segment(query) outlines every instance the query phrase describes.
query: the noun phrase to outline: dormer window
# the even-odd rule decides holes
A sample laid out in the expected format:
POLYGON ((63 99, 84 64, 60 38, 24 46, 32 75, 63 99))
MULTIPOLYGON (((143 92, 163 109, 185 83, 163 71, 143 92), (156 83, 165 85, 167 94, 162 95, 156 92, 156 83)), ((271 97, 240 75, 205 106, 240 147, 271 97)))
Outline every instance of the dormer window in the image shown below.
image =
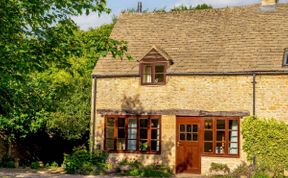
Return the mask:
POLYGON ((150 63, 143 62, 140 67, 141 73, 141 83, 144 85, 158 85, 165 84, 166 82, 166 66, 167 66, 166 62, 148 62, 150 63))
POLYGON ((288 47, 286 50, 285 48, 284 55, 284 60, 283 64, 286 66, 288 66, 288 47))

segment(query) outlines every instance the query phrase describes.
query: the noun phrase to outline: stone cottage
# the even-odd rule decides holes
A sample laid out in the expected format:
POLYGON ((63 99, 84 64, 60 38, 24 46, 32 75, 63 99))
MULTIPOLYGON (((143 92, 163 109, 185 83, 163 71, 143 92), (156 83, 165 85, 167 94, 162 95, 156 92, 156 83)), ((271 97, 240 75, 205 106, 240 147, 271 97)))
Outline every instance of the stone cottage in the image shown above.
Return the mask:
POLYGON ((287 122, 288 108, 288 4, 280 4, 275 0, 263 0, 261 3, 242 7, 159 13, 125 13, 120 16, 113 30, 111 37, 118 40, 124 40, 128 42, 129 52, 135 59, 130 61, 107 57, 99 60, 93 72, 91 135, 92 150, 100 149, 108 151, 110 158, 122 159, 127 158, 137 159, 146 164, 158 162, 168 165, 177 173, 184 172, 203 174, 207 173, 212 162, 225 163, 232 169, 246 159, 245 153, 241 150, 242 142, 240 133, 241 129, 241 120, 244 116, 253 115, 261 117, 273 117, 287 122))

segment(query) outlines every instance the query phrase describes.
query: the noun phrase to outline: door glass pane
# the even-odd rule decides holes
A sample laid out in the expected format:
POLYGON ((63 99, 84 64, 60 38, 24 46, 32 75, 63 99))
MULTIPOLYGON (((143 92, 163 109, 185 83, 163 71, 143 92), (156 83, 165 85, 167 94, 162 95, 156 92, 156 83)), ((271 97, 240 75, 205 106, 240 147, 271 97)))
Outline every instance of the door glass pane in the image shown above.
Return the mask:
POLYGON ((136 150, 136 140, 128 140, 128 150, 132 151, 135 150, 136 150))
POLYGON ((140 140, 139 147, 140 151, 147 151, 148 149, 148 144, 147 140, 140 140))
POLYGON ((190 133, 186 133, 186 140, 191 141, 192 139, 192 134, 190 133))
POLYGON ((216 121, 217 125, 217 127, 215 128, 220 129, 225 129, 225 120, 220 119, 216 121))
POLYGON ((191 132, 192 130, 191 125, 186 125, 186 132, 191 132))
POLYGON ((106 128, 106 138, 114 138, 114 128, 106 128))
POLYGON ((108 149, 112 149, 113 151, 114 147, 114 140, 110 139, 106 139, 106 148, 108 149))
POLYGON ((216 154, 224 154, 225 152, 224 153, 225 149, 225 142, 218 142, 217 141, 215 150, 216 154))
POLYGON ((193 133, 193 141, 198 141, 198 133, 193 133))
POLYGON ((117 150, 125 150, 125 139, 118 139, 117 142, 117 150))
POLYGON ((220 141, 225 142, 225 131, 217 131, 216 136, 216 141, 220 141))
POLYGON ((238 143, 229 143, 229 154, 238 154, 238 143))
POLYGON ((128 127, 137 127, 137 120, 134 118, 129 118, 128 127))
POLYGON ((180 133, 180 140, 184 141, 185 139, 185 133, 180 133))
POLYGON ((180 125, 180 132, 185 132, 185 125, 180 125))
POLYGON ((125 127, 125 118, 118 118, 118 127, 125 127))
POLYGON ((154 151, 159 151, 159 141, 156 141, 152 140, 151 143, 151 150, 154 151))
POLYGON ((134 129, 135 128, 131 129, 129 127, 128 132, 128 139, 136 139, 137 135, 137 129, 136 128, 134 129))
POLYGON ((213 132, 211 131, 205 131, 204 134, 204 141, 212 141, 213 139, 213 132))
POLYGON ((229 120, 229 129, 232 130, 238 130, 238 120, 229 120))
POLYGON ((152 129, 151 132, 151 139, 159 139, 159 130, 157 129, 152 129))
POLYGON ((204 152, 213 152, 213 143, 211 142, 205 142, 204 145, 204 152))
POLYGON ((118 129, 118 138, 125 138, 125 129, 118 129))
POLYGON ((151 119, 151 127, 154 128, 160 128, 159 121, 159 119, 151 119))
POLYGON ((146 128, 148 125, 148 119, 140 119, 140 127, 146 128))
POLYGON ((147 129, 140 129, 140 139, 147 139, 148 134, 147 133, 147 129))
POLYGON ((207 129, 212 129, 213 127, 213 120, 211 119, 205 119, 204 128, 207 129))
POLYGON ((198 132, 198 125, 193 125, 193 132, 198 132))
POLYGON ((114 127, 114 118, 108 118, 106 124, 108 126, 114 127))

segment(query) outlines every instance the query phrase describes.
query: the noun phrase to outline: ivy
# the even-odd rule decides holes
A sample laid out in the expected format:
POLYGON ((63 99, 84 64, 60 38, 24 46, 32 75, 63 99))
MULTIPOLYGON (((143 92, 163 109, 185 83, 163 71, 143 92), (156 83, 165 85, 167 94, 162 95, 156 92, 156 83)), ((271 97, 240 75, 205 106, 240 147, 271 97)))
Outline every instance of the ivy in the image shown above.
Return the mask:
POLYGON ((242 126, 242 133, 244 141, 243 149, 247 154, 248 160, 252 160, 255 155, 256 157, 256 163, 260 166, 264 168, 277 174, 281 173, 288 168, 288 126, 283 122, 279 121, 275 119, 263 119, 251 117, 248 117, 244 119, 242 126))

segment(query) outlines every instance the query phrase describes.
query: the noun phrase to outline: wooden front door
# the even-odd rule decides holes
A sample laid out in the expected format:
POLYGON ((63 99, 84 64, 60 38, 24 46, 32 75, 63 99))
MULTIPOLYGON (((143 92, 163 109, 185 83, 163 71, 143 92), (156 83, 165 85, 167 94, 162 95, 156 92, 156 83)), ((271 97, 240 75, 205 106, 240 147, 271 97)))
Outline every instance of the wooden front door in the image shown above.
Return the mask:
POLYGON ((200 174, 201 172, 201 166, 200 149, 202 134, 200 127, 201 129, 201 121, 199 117, 177 117, 176 122, 177 126, 176 133, 177 138, 176 139, 176 172, 179 173, 183 172, 200 174))

